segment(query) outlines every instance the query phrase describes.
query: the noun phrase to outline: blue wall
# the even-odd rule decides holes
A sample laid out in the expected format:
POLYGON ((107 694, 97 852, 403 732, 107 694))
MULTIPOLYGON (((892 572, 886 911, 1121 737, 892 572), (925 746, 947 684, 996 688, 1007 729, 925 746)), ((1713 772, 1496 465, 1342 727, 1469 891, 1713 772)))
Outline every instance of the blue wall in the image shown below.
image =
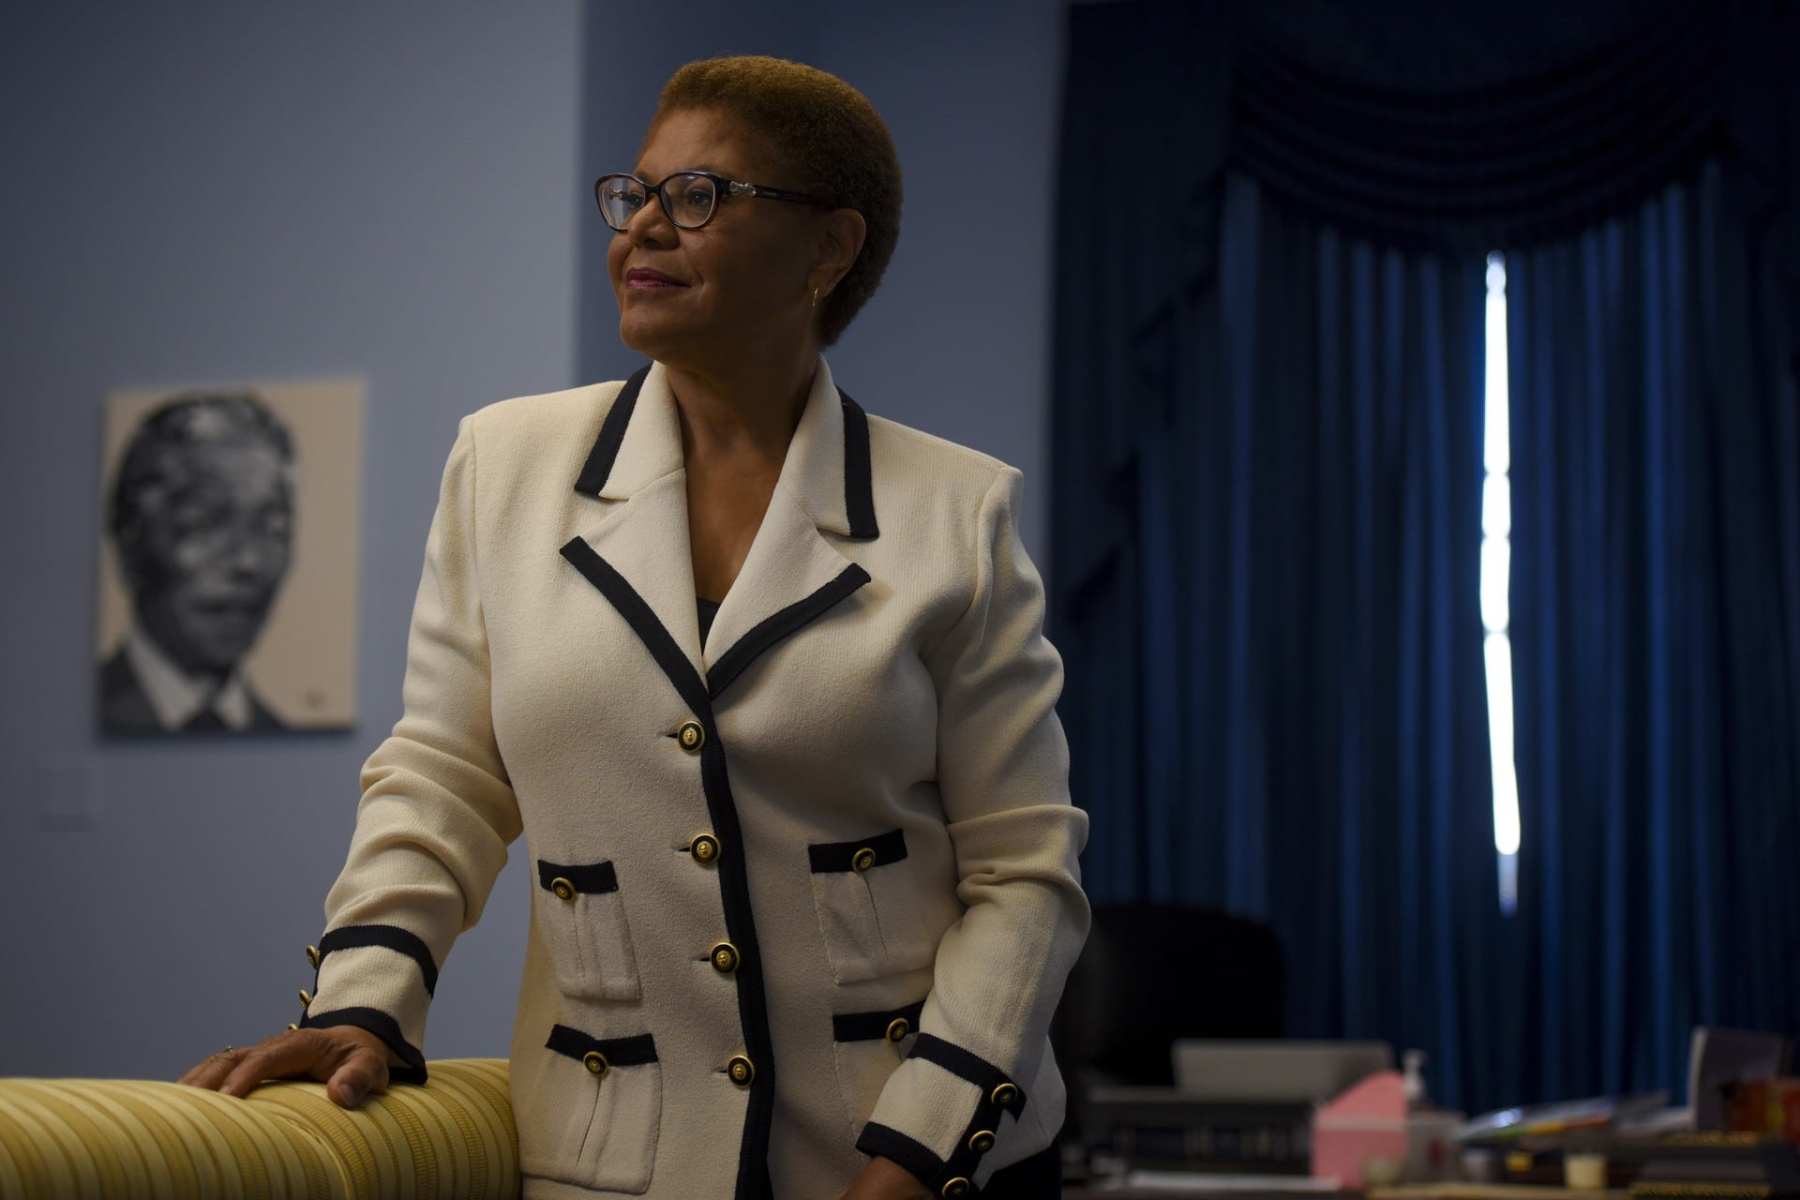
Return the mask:
MULTIPOLYGON (((617 1, 497 7, 461 0, 424 9, 329 3, 286 9, 209 1, 176 6, 69 4, 0 17, 0 102, 6 106, 1 369, 8 389, 0 448, 0 551, 13 569, 0 615, 0 779, 0 1073, 170 1077, 221 1043, 248 1043, 294 1019, 325 890, 341 865, 354 819, 357 768, 399 715, 405 633, 439 474, 459 415, 497 398, 629 373, 604 272, 604 234, 588 192, 593 175, 630 162, 664 77, 683 62, 715 53, 772 53, 816 63, 864 89, 890 122, 908 178, 904 231, 885 285, 830 357, 835 372, 870 409, 1001 456, 1027 472, 1026 544, 1047 568, 1048 255, 1061 19, 1059 0, 836 11, 820 2, 744 7, 703 0, 667 23, 617 1), (114 387, 354 372, 368 377, 357 730, 349 734, 192 747, 100 743, 92 732, 91 676, 101 400, 114 387)), ((458 942, 433 1005, 429 1055, 505 1053, 528 897, 519 854, 500 880, 481 926, 458 942)))
MULTIPOLYGON (((12 567, 3 609, 5 790, 0 818, 0 1073, 171 1075, 220 1044, 251 1042, 296 1018, 325 891, 342 862, 355 817, 358 767, 399 716, 405 634, 439 476, 459 415, 500 396, 572 384, 581 43, 575 2, 502 7, 472 2, 434 5, 58 5, 4 18, 5 194, 5 433, 0 440, 0 553, 12 567), (92 675, 101 402, 114 387, 260 376, 367 375, 357 731, 196 747, 99 743, 92 731, 92 675)), ((509 1027, 526 892, 517 862, 497 889, 486 923, 457 948, 431 1022, 434 1055, 495 1052, 509 1027)))

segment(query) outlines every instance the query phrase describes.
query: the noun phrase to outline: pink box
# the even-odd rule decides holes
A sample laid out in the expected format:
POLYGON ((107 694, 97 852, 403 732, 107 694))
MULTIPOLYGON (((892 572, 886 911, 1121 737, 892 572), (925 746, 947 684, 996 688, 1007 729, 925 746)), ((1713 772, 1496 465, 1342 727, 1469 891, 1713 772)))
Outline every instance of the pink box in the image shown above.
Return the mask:
POLYGON ((1343 1189, 1445 1180, 1456 1177, 1455 1135, 1463 1122, 1460 1114, 1426 1111, 1408 1114, 1403 1076, 1391 1071, 1372 1075, 1320 1109, 1314 1119, 1312 1142, 1312 1175, 1321 1178, 1335 1178, 1343 1189))
POLYGON ((1360 1117, 1331 1117, 1322 1113, 1315 1119, 1312 1148, 1312 1175, 1323 1178, 1335 1177, 1346 1190, 1400 1183, 1436 1182, 1457 1177, 1455 1135, 1463 1122, 1455 1114, 1423 1113, 1401 1118, 1360 1117))

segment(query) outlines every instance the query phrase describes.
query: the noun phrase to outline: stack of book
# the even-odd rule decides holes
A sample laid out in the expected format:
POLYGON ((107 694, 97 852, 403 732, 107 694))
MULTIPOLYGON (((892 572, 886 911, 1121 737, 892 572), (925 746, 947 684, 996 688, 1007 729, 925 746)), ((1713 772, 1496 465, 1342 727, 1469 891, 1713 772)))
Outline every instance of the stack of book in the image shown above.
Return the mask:
POLYGON ((1800 1146, 1777 1136, 1757 1133, 1700 1132, 1666 1137, 1658 1143, 1630 1189, 1633 1200, 1800 1200, 1800 1146))

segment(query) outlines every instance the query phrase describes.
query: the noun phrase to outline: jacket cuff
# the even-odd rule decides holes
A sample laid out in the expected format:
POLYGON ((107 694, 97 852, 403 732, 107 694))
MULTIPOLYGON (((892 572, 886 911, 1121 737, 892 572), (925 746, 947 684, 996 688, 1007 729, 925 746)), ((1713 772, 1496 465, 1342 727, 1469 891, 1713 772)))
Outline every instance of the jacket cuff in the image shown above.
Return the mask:
POLYGON ((422 1049, 427 1013, 438 975, 437 965, 424 941, 405 929, 389 925, 352 925, 328 931, 307 954, 315 969, 314 990, 302 993, 303 1012, 298 1028, 319 1028, 354 1025, 379 1037, 404 1066, 390 1066, 390 1080, 405 1083, 425 1083, 427 1075, 422 1049))
POLYGON ((935 1195, 951 1198, 977 1195, 974 1179, 983 1156, 995 1146, 1002 1114, 1011 1113, 1016 1121, 1027 1102, 1022 1089, 1000 1069, 971 1052, 928 1033, 921 1033, 904 1061, 884 1089, 872 1117, 859 1136, 856 1147, 866 1154, 889 1158, 921 1180, 935 1195))
POLYGON ((390 1082, 422 1085, 428 1081, 428 1072, 422 1052, 404 1039, 398 1023, 390 1014, 372 1008, 353 1007, 303 1015, 299 1028, 328 1028, 349 1025, 361 1028, 379 1037, 406 1066, 388 1065, 390 1082))

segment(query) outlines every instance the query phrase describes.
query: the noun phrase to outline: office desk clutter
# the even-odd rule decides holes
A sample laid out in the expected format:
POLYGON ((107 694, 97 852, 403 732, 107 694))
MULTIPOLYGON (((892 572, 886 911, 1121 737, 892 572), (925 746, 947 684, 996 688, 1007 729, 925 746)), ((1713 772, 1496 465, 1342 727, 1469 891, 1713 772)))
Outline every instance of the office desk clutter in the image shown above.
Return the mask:
POLYGON ((1406 1072, 1394 1071, 1392 1049, 1382 1042, 1181 1040, 1172 1049, 1174 1086, 1097 1086, 1089 1089, 1083 1103, 1089 1171, 1096 1177, 1129 1178, 1135 1187, 1156 1186, 1159 1176, 1215 1176, 1229 1190, 1314 1193, 1377 1184, 1436 1181, 1454 1176, 1454 1137, 1463 1122, 1460 1114, 1432 1110, 1425 1092, 1422 1054, 1409 1052, 1406 1072))
POLYGON ((1726 1128, 1732 1131, 1775 1134, 1793 1142, 1800 1143, 1800 1077, 1743 1081, 1728 1088, 1726 1128))
POLYGON ((1318 1110, 1313 1122, 1312 1175, 1336 1180, 1344 1188, 1444 1181, 1458 1177, 1456 1137, 1464 1122, 1463 1114, 1436 1110, 1428 1101, 1423 1078, 1424 1054, 1409 1050, 1404 1075, 1387 1070, 1373 1074, 1318 1110))
POLYGON ((1466 1173, 1503 1184, 1603 1188, 1626 1191, 1636 1200, 1704 1200, 1711 1197, 1768 1200, 1800 1197, 1800 1121, 1789 1125, 1782 1077, 1794 1073, 1794 1039, 1775 1034, 1700 1028, 1691 1036, 1688 1106, 1670 1107, 1666 1091, 1619 1097, 1601 1097, 1503 1110, 1473 1119, 1457 1136, 1466 1173))
POLYGON ((1214 1174, 1307 1175, 1310 1167, 1312 1126, 1316 1107, 1369 1075, 1390 1069, 1393 1055, 1385 1043, 1179 1039, 1172 1048, 1174 1086, 1092 1086, 1082 1106, 1091 1134, 1089 1144, 1098 1156, 1142 1168, 1182 1170, 1198 1162, 1214 1174))
POLYGON ((1171 1085, 1090 1083, 1084 1090, 1082 1134, 1068 1156, 1073 1196, 1264 1197, 1350 1196, 1375 1200, 1800 1200, 1800 1074, 1792 1038, 1723 1030, 1697 1030, 1693 1038, 1689 1106, 1671 1108, 1667 1092, 1515 1107, 1469 1119, 1431 1104, 1423 1053, 1408 1051, 1398 1072, 1390 1048, 1381 1043, 1182 1039, 1171 1048, 1171 1085))
POLYGON ((1414 1052, 1399 1059, 1387 1042, 1298 1040, 1284 1037, 1287 983, 1281 942, 1267 922, 1213 909, 1138 902, 1094 905, 1088 941, 1069 978, 1051 1037, 1070 1092, 1063 1145, 1067 1200, 1103 1195, 1110 1198, 1353 1195, 1366 1200, 1627 1200, 1800 1200, 1788 1183, 1800 1097, 1794 1035, 1701 1027, 1690 1034, 1686 1105, 1672 1108, 1668 1093, 1588 1098, 1517 1107, 1467 1120, 1432 1105, 1430 1063, 1414 1052))
POLYGON ((1540 1105, 1516 1107, 1478 1116, 1458 1133, 1465 1175, 1480 1181, 1519 1185, 1629 1188, 1662 1137, 1693 1129, 1691 1110, 1669 1108, 1666 1091, 1623 1097, 1597 1097, 1540 1105))

